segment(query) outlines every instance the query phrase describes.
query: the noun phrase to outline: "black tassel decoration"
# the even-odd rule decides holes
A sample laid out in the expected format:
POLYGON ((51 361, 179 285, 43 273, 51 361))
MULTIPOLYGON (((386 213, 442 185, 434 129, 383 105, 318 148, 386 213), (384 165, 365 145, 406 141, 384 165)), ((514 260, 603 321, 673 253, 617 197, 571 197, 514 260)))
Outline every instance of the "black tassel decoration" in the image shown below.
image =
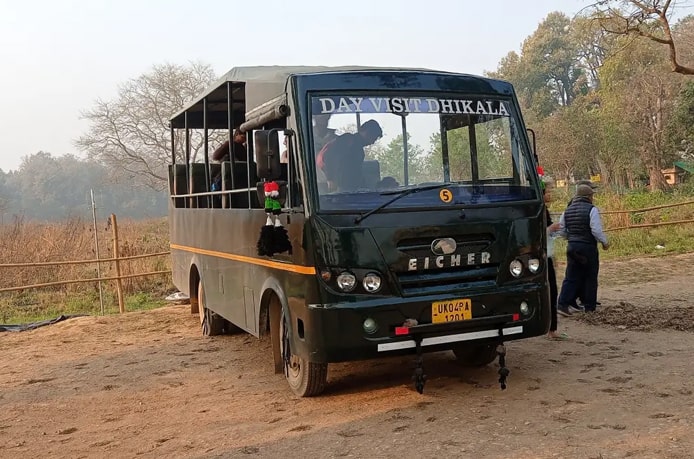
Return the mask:
POLYGON ((274 249, 275 229, 269 216, 266 223, 261 229, 259 238, 257 244, 257 252, 259 256, 271 256, 275 253, 274 249))

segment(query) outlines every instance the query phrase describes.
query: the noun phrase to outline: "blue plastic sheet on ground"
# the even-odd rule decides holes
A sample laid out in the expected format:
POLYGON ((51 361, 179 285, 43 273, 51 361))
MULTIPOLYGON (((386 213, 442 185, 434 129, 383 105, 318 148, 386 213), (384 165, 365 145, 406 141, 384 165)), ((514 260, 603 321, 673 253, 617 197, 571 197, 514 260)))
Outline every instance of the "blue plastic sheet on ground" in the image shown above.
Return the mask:
POLYGON ((0 324, 0 332, 7 331, 12 332, 16 332, 30 330, 38 328, 42 326, 50 325, 58 322, 72 318, 86 316, 82 314, 77 315, 61 315, 54 319, 50 319, 42 321, 32 323, 22 324, 16 324, 6 325, 0 324))

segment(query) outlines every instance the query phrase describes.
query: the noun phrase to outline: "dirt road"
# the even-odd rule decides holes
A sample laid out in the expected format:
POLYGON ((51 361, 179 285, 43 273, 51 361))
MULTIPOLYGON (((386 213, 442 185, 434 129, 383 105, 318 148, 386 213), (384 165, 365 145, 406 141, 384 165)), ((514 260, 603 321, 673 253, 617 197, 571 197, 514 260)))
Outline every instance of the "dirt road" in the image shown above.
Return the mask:
POLYGON ((228 457, 509 458, 691 458, 694 454, 694 310, 691 271, 694 254, 680 256, 602 264, 600 295, 602 311, 588 319, 564 318, 559 325, 572 339, 561 343, 540 338, 509 344, 508 366, 511 370, 507 391, 499 390, 495 365, 473 370, 460 368, 449 353, 428 354, 424 363, 429 378, 423 396, 411 388, 411 358, 395 358, 331 366, 327 394, 310 400, 293 397, 281 375, 273 375, 269 343, 245 335, 202 338, 197 321, 185 305, 120 316, 78 318, 23 333, 0 333, 0 458, 63 457, 127 457, 206 458, 228 457))

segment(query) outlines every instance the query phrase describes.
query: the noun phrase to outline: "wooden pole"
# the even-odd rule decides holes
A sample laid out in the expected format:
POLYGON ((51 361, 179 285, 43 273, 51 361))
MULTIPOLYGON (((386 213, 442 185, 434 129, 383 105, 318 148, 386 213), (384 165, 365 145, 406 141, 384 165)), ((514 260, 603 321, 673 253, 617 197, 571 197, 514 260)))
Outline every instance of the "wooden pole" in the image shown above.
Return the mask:
MULTIPOLYGON (((92 212, 93 218, 93 227, 95 240, 96 262, 97 274, 97 278, 101 278, 100 263, 99 261, 100 257, 99 243, 98 236, 98 230, 96 222, 96 207, 94 198, 93 189, 90 189, 91 203, 92 212)), ((102 316, 105 312, 104 308, 103 295, 102 284, 99 280, 98 284, 100 304, 100 310, 102 316)))
POLYGON ((122 287, 122 281, 120 268, 119 249, 118 235, 117 220, 115 214, 111 214, 111 219, 113 234, 113 252, 115 260, 116 276, 116 283, 119 311, 119 312, 124 314, 125 310, 122 287))

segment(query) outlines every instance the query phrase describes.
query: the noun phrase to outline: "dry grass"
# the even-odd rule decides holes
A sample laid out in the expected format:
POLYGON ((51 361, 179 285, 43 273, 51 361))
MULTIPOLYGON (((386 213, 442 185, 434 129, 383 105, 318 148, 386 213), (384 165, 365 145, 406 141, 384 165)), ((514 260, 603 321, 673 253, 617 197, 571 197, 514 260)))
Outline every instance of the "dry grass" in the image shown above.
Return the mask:
MULTIPOLYGON (((93 223, 79 218, 71 218, 61 223, 46 223, 30 222, 18 217, 14 222, 0 227, 0 264, 84 260, 97 259, 93 223)), ((40 318, 57 313, 94 313, 100 310, 97 282, 70 284, 12 292, 0 293, 0 323, 19 317, 26 319, 40 318)), ((96 263, 49 266, 23 267, 0 267, 0 288, 16 287, 51 282, 93 278, 98 278, 96 263)), ((168 222, 165 218, 150 221, 118 221, 120 257, 169 251, 168 222)), ((124 293, 132 308, 147 308, 149 301, 161 298, 173 289, 170 273, 123 280, 124 293)), ((122 275, 170 270, 170 256, 164 255, 120 262, 122 275)), ((99 243, 99 258, 114 258, 113 233, 110 221, 102 221, 96 230, 99 243)), ((102 284, 107 310, 117 310, 114 281, 107 281, 102 284)), ((116 276, 115 262, 104 262, 100 264, 101 277, 116 276)))
MULTIPOLYGON (((19 217, 10 225, 0 227, 0 253, 3 264, 82 260, 89 260, 114 257, 113 234, 110 222, 97 227, 97 234, 99 242, 99 256, 96 255, 94 229, 91 221, 84 221, 79 218, 73 218, 61 223, 43 223, 27 222, 19 217)), ((138 222, 128 221, 118 222, 120 256, 140 255, 150 253, 164 252, 169 250, 168 228, 166 218, 161 220, 138 222)), ((3 272, 0 278, 0 288, 11 287, 56 281, 97 277, 96 263, 70 265, 2 268, 3 272)), ((169 257, 165 256, 121 261, 121 273, 125 275, 137 273, 170 269, 169 257)), ((153 279, 147 278, 136 278, 123 281, 126 293, 132 293, 144 290, 151 290, 153 279)), ((115 276, 115 262, 100 263, 102 277, 115 276)), ((51 289, 63 291, 79 291, 85 287, 79 284, 69 284, 51 289)))

